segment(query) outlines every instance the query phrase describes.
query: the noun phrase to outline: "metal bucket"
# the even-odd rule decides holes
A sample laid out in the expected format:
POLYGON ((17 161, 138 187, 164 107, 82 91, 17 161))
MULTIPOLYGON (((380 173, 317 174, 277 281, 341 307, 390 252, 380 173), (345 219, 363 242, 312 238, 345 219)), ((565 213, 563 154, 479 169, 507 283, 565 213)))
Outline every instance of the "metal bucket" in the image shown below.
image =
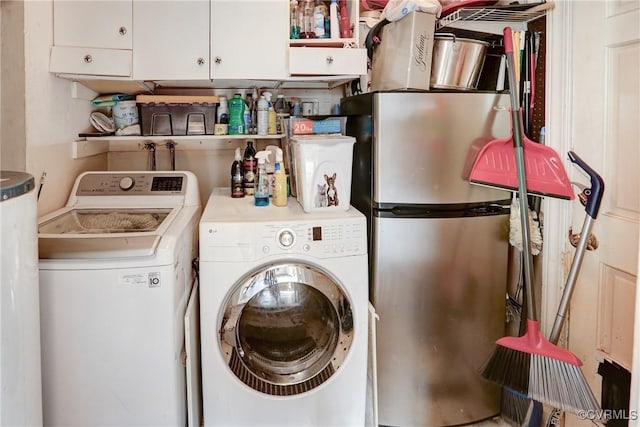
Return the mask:
POLYGON ((486 53, 489 43, 478 40, 459 38, 452 34, 437 34, 434 38, 430 84, 430 88, 473 90, 477 88, 479 78, 484 62, 486 53))

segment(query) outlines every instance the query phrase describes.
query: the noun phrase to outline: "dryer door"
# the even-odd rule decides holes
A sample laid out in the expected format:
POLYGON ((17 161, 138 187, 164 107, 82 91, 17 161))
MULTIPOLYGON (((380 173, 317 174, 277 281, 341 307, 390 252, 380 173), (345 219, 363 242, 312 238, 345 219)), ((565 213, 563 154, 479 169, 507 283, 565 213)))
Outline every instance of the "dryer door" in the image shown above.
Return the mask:
POLYGON ((219 330, 221 347, 225 358, 233 373, 243 382, 257 391, 272 395, 293 395, 306 392, 318 386, 331 377, 341 365, 350 348, 353 337, 353 321, 351 304, 342 287, 326 272, 316 267, 301 263, 287 263, 264 267, 242 279, 234 288, 225 303, 224 314, 219 330))

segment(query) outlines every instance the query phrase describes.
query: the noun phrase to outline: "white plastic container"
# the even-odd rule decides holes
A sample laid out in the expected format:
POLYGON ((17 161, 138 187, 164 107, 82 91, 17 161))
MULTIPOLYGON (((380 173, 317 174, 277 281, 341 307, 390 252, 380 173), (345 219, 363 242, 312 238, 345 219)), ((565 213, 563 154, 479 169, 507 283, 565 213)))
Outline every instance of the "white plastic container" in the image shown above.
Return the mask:
POLYGON ((118 129, 122 129, 129 126, 134 125, 139 123, 139 117, 138 112, 137 105, 135 100, 129 100, 127 101, 120 101, 115 104, 112 108, 112 113, 116 128, 118 129))
POLYGON ((312 135, 296 136, 291 138, 294 172, 296 181, 297 199, 305 212, 347 211, 350 205, 351 184, 354 138, 347 135, 312 135))
POLYGON ((2 365, 0 372, 0 424, 4 426, 42 426, 42 405, 40 325, 37 219, 37 198, 33 176, 23 172, 13 171, 0 171, 0 251, 2 262, 0 270, 1 281, 0 314, 2 329, 0 344, 0 358, 2 365))

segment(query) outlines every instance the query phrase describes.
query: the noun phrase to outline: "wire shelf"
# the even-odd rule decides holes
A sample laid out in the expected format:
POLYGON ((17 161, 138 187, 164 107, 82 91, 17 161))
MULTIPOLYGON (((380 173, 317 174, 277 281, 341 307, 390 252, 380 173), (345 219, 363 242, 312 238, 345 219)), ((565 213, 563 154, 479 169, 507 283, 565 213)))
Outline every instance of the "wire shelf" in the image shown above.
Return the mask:
POLYGON ((536 4, 515 5, 484 7, 471 7, 461 8, 438 20, 438 29, 446 27, 458 22, 467 22, 471 21, 482 22, 529 22, 545 15, 547 7, 540 7, 546 3, 540 3, 536 4))

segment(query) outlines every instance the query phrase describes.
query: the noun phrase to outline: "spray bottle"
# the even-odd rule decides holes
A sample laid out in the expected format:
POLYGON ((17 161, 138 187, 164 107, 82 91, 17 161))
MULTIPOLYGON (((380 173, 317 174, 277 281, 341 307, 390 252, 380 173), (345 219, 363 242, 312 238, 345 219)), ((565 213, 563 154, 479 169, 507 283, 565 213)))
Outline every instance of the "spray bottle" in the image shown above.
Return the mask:
POLYGON ((268 123, 268 134, 271 135, 277 134, 276 113, 274 106, 272 102, 272 94, 269 92, 264 92, 264 95, 268 103, 268 117, 267 115, 268 123))
POLYGON ((257 128, 256 128, 258 136, 264 136, 268 135, 268 124, 269 104, 266 99, 264 95, 261 95, 258 101, 257 106, 257 128))
POLYGON ((258 151, 255 156, 258 160, 258 164, 254 200, 256 206, 267 206, 269 203, 269 181, 266 168, 266 163, 270 154, 272 154, 268 151, 258 151))
POLYGON ((241 198, 245 196, 244 192, 243 181, 243 160, 240 149, 238 146, 235 151, 235 159, 232 165, 231 170, 231 198, 241 198))
POLYGON ((281 207, 287 206, 288 199, 287 198, 287 187, 286 176, 284 172, 283 157, 283 152, 281 148, 277 148, 276 153, 275 165, 274 178, 274 186, 272 203, 276 206, 281 207))

